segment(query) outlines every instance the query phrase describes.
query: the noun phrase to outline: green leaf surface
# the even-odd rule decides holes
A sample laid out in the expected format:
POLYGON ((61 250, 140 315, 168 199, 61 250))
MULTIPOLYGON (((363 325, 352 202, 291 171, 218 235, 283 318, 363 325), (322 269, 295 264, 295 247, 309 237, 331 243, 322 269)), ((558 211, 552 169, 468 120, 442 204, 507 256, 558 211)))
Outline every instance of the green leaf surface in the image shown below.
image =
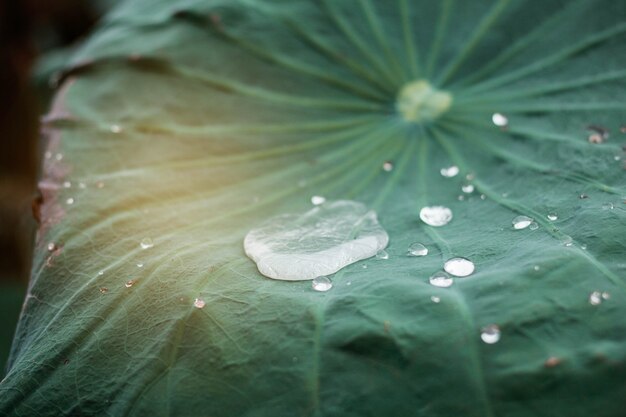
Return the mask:
POLYGON ((556 1, 268 0, 157 1, 129 0, 119 5, 70 62, 45 125, 49 149, 44 162, 42 218, 30 285, 5 379, 0 383, 0 414, 14 416, 565 416, 622 416, 626 387, 625 181, 623 161, 626 66, 626 4, 611 0, 556 1), (310 281, 286 282, 264 278, 242 249, 245 234, 272 216, 309 211, 313 195, 358 201, 375 210, 390 239, 388 260, 371 258, 345 267, 332 277, 334 287, 325 293, 312 291, 310 281), (456 255, 472 260, 477 271, 446 289, 429 285, 429 277, 456 255), (404 86, 421 80, 419 107, 412 119, 397 111, 396 101, 404 86), (455 218, 437 229, 419 221, 421 206, 449 206, 455 218), (607 128, 610 136, 600 144, 589 143, 589 124, 607 128), (499 343, 482 342, 480 329, 495 324, 502 331, 499 343), (514 231, 511 222, 517 215, 531 216, 539 227, 514 231), (426 257, 406 257, 409 244, 421 241, 430 251, 426 257), (508 118, 507 128, 495 127, 490 118, 498 111, 508 118), (461 174, 445 179, 439 169, 457 165, 461 174), (594 291, 606 294, 599 304, 589 302, 594 291), (475 185, 472 194, 460 191, 465 182, 475 185), (383 170, 385 160, 393 163, 392 171, 383 170))

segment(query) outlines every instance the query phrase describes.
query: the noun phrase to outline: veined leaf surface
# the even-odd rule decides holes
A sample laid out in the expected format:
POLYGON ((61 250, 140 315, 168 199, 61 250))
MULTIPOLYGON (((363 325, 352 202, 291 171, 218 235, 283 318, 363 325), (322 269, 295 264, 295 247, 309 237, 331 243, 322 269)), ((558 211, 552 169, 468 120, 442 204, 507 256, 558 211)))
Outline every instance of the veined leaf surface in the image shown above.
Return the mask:
POLYGON ((0 386, 0 414, 16 416, 381 416, 622 416, 626 385, 626 323, 624 173, 625 4, 607 0, 559 1, 260 0, 168 1, 129 0, 119 5, 69 64, 45 127, 49 139, 42 182, 44 202, 32 277, 7 374, 0 386), (310 282, 283 282, 262 277, 242 250, 246 232, 276 214, 306 212, 312 195, 360 201, 376 211, 390 238, 389 259, 370 259, 347 266, 332 277, 333 289, 323 293, 312 291, 310 282), (446 289, 429 285, 429 277, 455 255, 472 260, 477 271, 446 289), (436 229, 419 221, 420 208, 439 205, 451 208, 455 218, 436 229), (408 114, 396 103, 408 85, 421 94, 408 114), (531 217, 539 228, 513 229, 512 220, 519 215, 531 217), (407 247, 417 241, 429 248, 427 257, 407 257, 407 247), (481 328, 501 330, 498 343, 483 343, 481 328), (440 169, 456 165, 461 173, 448 179, 440 169), (506 127, 492 124, 494 112, 506 116, 506 127))

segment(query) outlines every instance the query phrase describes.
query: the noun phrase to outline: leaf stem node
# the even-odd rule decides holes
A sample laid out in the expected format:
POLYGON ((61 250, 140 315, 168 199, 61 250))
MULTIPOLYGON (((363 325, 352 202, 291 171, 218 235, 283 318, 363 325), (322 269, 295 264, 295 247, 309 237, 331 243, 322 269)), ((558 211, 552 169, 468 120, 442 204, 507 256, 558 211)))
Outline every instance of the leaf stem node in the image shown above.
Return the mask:
POLYGON ((449 92, 435 89, 430 83, 425 80, 418 80, 405 84, 401 89, 397 97, 396 108, 401 117, 407 122, 420 123, 433 120, 437 118, 448 110, 452 104, 453 98, 449 92))

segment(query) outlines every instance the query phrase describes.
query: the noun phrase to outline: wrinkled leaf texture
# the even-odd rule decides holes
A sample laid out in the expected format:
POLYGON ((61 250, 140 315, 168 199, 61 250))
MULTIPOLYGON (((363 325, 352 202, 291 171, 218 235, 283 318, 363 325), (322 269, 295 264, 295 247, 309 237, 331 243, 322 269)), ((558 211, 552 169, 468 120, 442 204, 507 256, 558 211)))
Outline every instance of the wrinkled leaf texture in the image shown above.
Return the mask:
POLYGON ((68 64, 46 124, 49 158, 44 160, 42 217, 30 286, 5 379, 0 386, 0 414, 14 416, 623 416, 626 393, 626 325, 624 173, 622 158, 624 112, 626 3, 612 0, 542 1, 223 0, 181 1, 128 0, 117 7, 68 64), (312 195, 361 201, 376 210, 391 239, 388 260, 368 260, 348 266, 333 277, 334 288, 326 293, 313 292, 309 282, 283 282, 263 278, 242 251, 245 232, 275 214, 307 211, 312 195), (395 111, 396 94, 405 83, 422 78, 454 95, 451 109, 432 123, 406 123, 395 111), (446 289, 430 286, 427 279, 451 256, 466 256, 476 264, 476 273, 446 289), (451 207, 455 217, 446 227, 432 228, 418 221, 419 207, 436 204, 451 207), (586 127, 592 123, 611 130, 606 144, 588 144, 586 127), (479 329, 492 323, 501 327, 500 343, 483 344, 479 329), (521 213, 534 218, 540 228, 513 231, 510 220, 521 213), (420 241, 431 250, 425 258, 405 257, 406 247, 420 241), (459 201, 460 187, 471 172, 476 191, 459 201), (490 122, 494 111, 509 116, 509 128, 501 130, 490 122), (456 178, 442 178, 439 169, 456 163, 462 171, 456 178), (609 292, 610 298, 595 306, 588 303, 591 291, 609 292), (380 169, 384 161, 394 161, 391 173, 380 169), (207 302, 203 310, 192 306, 196 297, 207 302), (140 249, 145 237, 155 242, 153 248, 140 249), (545 217, 552 210, 559 215, 554 222, 545 217))

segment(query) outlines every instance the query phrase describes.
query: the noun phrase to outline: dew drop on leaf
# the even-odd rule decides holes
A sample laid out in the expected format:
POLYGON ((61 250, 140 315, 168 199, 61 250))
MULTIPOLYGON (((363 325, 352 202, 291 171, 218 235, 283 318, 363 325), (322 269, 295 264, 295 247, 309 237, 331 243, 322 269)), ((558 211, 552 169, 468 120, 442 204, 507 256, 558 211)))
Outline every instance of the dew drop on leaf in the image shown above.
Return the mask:
POLYGON ((56 155, 55 153, 55 158, 57 161, 61 161, 63 158, 63 154, 59 153, 57 153, 56 155))
POLYGON ((102 276, 104 273, 103 269, 102 271, 101 269, 98 273, 99 276, 102 276))
POLYGON ((313 290, 321 292, 323 292, 327 291, 331 289, 333 285, 331 280, 328 277, 324 276, 320 276, 315 278, 312 280, 312 286, 313 290))
POLYGON ((589 198, 588 195, 583 193, 584 194, 580 194, 579 196, 579 199, 587 199, 589 198))
POLYGON ((52 157, 52 152, 48 151, 45 151, 44 156, 45 159, 51 159, 52 157))
POLYGON ((459 277, 465 277, 470 275, 475 271, 475 266, 473 262, 465 258, 457 257, 447 260, 444 265, 444 270, 450 274, 459 277))
POLYGON ((63 187, 66 188, 71 188, 71 182, 69 181, 64 181, 63 183, 63 187))
POLYGON ((107 291, 109 291, 107 287, 100 287, 99 289, 100 293, 105 294, 109 292, 107 291))
POLYGON ((602 205, 602 209, 605 210, 613 210, 614 208, 614 204, 609 202, 602 205))
POLYGON ((440 170, 440 174, 444 177, 448 178, 455 177, 459 172, 460 171, 458 167, 453 165, 453 166, 441 168, 440 170))
POLYGON ((537 230, 539 227, 538 223, 537 223, 533 221, 529 226, 529 229, 532 230, 537 230))
POLYGON ((317 195, 311 197, 311 203, 316 206, 320 205, 325 203, 326 199, 325 197, 317 195))
POLYGON ((508 118, 504 115, 500 113, 494 113, 492 116, 492 121, 494 125, 502 128, 506 128, 508 125, 508 118))
POLYGON ((495 344, 500 340, 501 336, 501 332, 499 326, 495 325, 496 324, 492 324, 482 328, 481 333, 481 340, 488 344, 495 344))
POLYGON ((592 305, 597 305, 601 304, 603 299, 602 296, 601 292, 597 291, 593 291, 589 296, 589 303, 592 305))
POLYGON ((430 298, 432 302, 437 303, 439 303, 441 301, 440 297, 436 296, 431 296, 430 298))
POLYGON ((135 283, 135 280, 129 280, 125 283, 125 287, 128 288, 132 287, 135 283))
POLYGON ((256 262, 259 272, 270 278, 282 280, 304 280, 330 275, 350 264, 375 256, 378 252, 386 248, 389 238, 386 232, 378 222, 376 213, 361 203, 347 200, 330 202, 312 209, 302 214, 284 214, 269 219, 248 233, 243 241, 246 255, 256 262))
POLYGON ((139 268, 143 268, 144 265, 143 262, 139 262, 135 265, 139 268))
POLYGON ((103 183, 105 182, 99 181, 96 183, 96 187, 99 189, 100 189, 104 188, 105 184, 103 183))
POLYGON ((195 308, 201 309, 205 307, 206 303, 203 299, 197 298, 196 297, 193 304, 195 308))
POLYGON ((464 184, 461 188, 463 192, 469 194, 473 192, 475 188, 473 184, 464 184))
POLYGON ((74 204, 75 201, 74 198, 70 197, 71 198, 67 198, 66 203, 66 204, 70 205, 74 204))
POLYGON ((153 247, 154 245, 153 241, 151 238, 147 237, 141 240, 140 245, 141 249, 148 249, 153 247))
POLYGON ((393 170, 393 164, 391 161, 388 161, 384 162, 382 167, 384 171, 389 172, 393 170))
POLYGON ((49 252, 53 252, 56 248, 57 247, 55 243, 53 242, 51 242, 47 244, 47 249, 49 252))
POLYGON ((610 293, 606 292, 602 292, 602 299, 606 300, 610 299, 610 293))
POLYGON ((419 215, 421 220, 428 225, 438 227, 443 226, 447 224, 451 221, 453 216, 452 212, 449 208, 442 206, 426 206, 421 209, 419 215))
POLYGON ((512 221, 512 225, 515 230, 520 230, 524 229, 528 227, 533 223, 533 219, 529 217, 521 215, 522 216, 516 216, 512 221))
POLYGON ((376 257, 378 259, 385 260, 389 259, 389 255, 388 252, 383 249, 377 252, 376 257))
POLYGON ((110 130, 111 132, 116 134, 121 132, 122 130, 121 126, 117 125, 118 124, 114 124, 110 126, 110 130))
POLYGON ((447 273, 443 271, 439 271, 432 275, 429 279, 430 284, 434 286, 442 288, 447 288, 454 284, 454 279, 447 274, 447 273))
POLYGON ((553 221, 557 220, 558 218, 558 216, 556 212, 549 212, 547 216, 548 220, 553 221))
POLYGON ((561 240, 562 244, 567 247, 571 247, 573 244, 573 239, 571 236, 565 235, 561 237, 561 240))
POLYGON ((416 242, 411 244, 410 244, 407 250, 407 256, 418 257, 426 256, 428 253, 428 248, 423 245, 423 244, 416 242))

